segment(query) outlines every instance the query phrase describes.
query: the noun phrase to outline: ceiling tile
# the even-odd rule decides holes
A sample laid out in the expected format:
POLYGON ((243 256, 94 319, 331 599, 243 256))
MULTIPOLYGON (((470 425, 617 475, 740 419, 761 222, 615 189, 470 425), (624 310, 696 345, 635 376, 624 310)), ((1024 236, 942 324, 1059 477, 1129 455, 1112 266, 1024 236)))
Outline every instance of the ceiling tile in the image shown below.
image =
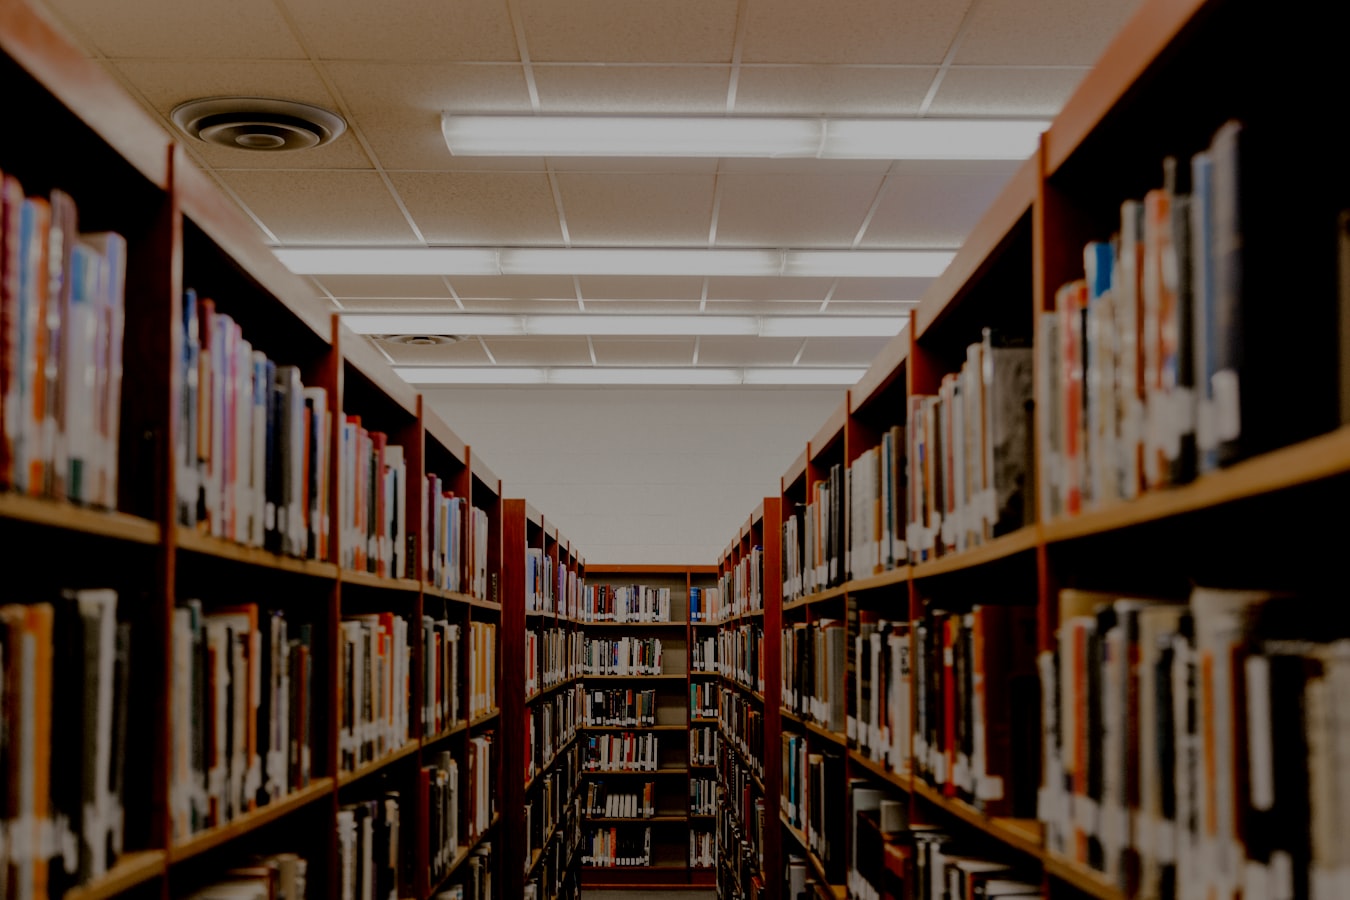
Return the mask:
POLYGON ((809 301, 818 303, 826 297, 834 279, 822 278, 807 278, 709 277, 708 282, 708 300, 742 300, 809 301))
POLYGON ((519 57, 506 0, 456 0, 452 4, 430 0, 382 0, 377 5, 359 0, 284 0, 307 43, 319 57, 329 59, 350 59, 493 61, 519 61, 519 57))
POLYGON ((587 298, 586 303, 586 312, 604 315, 611 314, 630 314, 639 315, 698 314, 700 302, 693 300, 597 300, 587 298))
POLYGON ((449 344, 430 346, 408 346, 379 341, 372 342, 392 360, 394 365, 484 365, 491 364, 478 339, 470 338, 449 344))
POLYGON ((702 337, 699 346, 699 364, 707 366, 791 366, 801 343, 801 338, 772 338, 702 337))
POLYGON ((534 72, 542 112, 546 114, 720 114, 725 112, 730 69, 726 66, 575 66, 535 65, 534 72))
POLYGON ((759 115, 906 116, 917 115, 937 69, 929 67, 885 68, 813 65, 809 66, 748 66, 740 69, 734 111, 739 114, 759 115))
POLYGON ((416 299, 437 298, 450 298, 450 292, 444 280, 438 276, 401 275, 397 276, 331 275, 318 279, 324 288, 339 299, 358 298, 416 299))
POLYGON ((719 160, 715 158, 648 158, 638 157, 624 158, 602 157, 552 157, 548 160, 551 170, 557 174, 577 172, 591 174, 635 174, 715 175, 718 170, 719 160))
POLYGON ((555 275, 502 275, 498 276, 455 276, 449 279, 454 292, 462 299, 474 298, 481 299, 511 299, 522 298, 551 300, 558 299, 575 303, 576 291, 571 277, 555 275))
POLYGON ((709 300, 706 310, 709 314, 724 315, 813 315, 819 311, 820 301, 780 301, 709 300))
POLYGON ((947 72, 930 107, 930 113, 937 116, 986 116, 990 117, 1041 116, 1048 118, 1055 116, 1089 70, 1085 68, 954 67, 947 72))
POLYGON ((721 247, 801 247, 846 248, 850 246, 880 186, 881 178, 871 176, 780 176, 724 175, 716 244, 721 247))
POLYGON ((937 64, 942 61, 973 0, 908 0, 902 3, 891 0, 749 0, 749 25, 743 53, 744 62, 891 64, 937 64))
POLYGON ((392 173, 390 177, 414 220, 430 243, 476 245, 502 243, 521 246, 557 243, 561 237, 553 196, 546 175, 538 174, 454 172, 450 173, 392 173))
POLYGON ((906 317, 913 308, 913 304, 898 302, 875 301, 871 302, 841 302, 831 301, 826 310, 827 314, 841 315, 886 316, 906 317))
POLYGON ((557 179, 569 232, 573 245, 621 246, 625 245, 648 246, 694 245, 706 243, 713 207, 715 178, 710 176, 589 174, 558 174, 557 179))
POLYGON ((699 277, 605 276, 579 276, 583 296, 588 302, 593 299, 604 300, 701 300, 703 279, 699 277))
POLYGON ((861 246, 867 248, 917 247, 954 248, 959 246, 1021 164, 1016 162, 996 162, 982 161, 959 164, 935 164, 929 171, 920 173, 909 169, 906 174, 894 174, 888 178, 888 186, 864 236, 861 246))
POLYGON ((244 204, 285 244, 412 244, 416 237, 383 182, 375 172, 334 172, 314 170, 310 171, 239 171, 219 173, 219 177, 233 190, 244 204))
POLYGON ((417 313, 442 314, 459 312, 459 308, 451 298, 343 298, 337 301, 341 306, 341 311, 348 313, 378 313, 383 314, 406 313, 417 313))
POLYGON ((894 301, 916 303, 921 300, 924 292, 933 279, 924 278, 858 278, 840 280, 831 303, 840 302, 894 301))
POLYGON ((1089 66, 1094 64, 1111 39, 1137 6, 1137 0, 984 0, 974 8, 954 61, 959 64, 1016 65, 1058 65, 1089 66))
POLYGON ((273 0, 240 0, 228 3, 182 2, 178 0, 139 0, 135 3, 110 3, 105 0, 47 0, 56 13, 93 46, 110 58, 166 58, 195 60, 215 58, 254 59, 305 59, 305 54, 273 0))
POLYGON ((579 308, 576 300, 528 299, 470 299, 462 300, 466 312, 516 315, 545 313, 550 314, 567 314, 579 312, 579 308))
POLYGON ((564 4, 551 0, 523 0, 519 4, 531 58, 537 62, 563 61, 608 62, 687 62, 730 63, 735 36, 737 0, 684 0, 677 4, 655 3, 634 3, 629 0, 573 0, 564 4))
POLYGON ((189 100, 219 96, 264 97, 291 100, 337 111, 339 107, 310 62, 276 60, 224 61, 207 59, 187 61, 176 60, 122 60, 108 63, 141 94, 144 100, 161 116, 167 128, 207 165, 219 168, 370 168, 372 164, 350 131, 323 147, 283 155, 227 148, 183 137, 170 118, 173 108, 189 100))
POLYGON ((564 337, 532 338, 485 338, 489 348, 500 365, 548 366, 553 365, 591 365, 590 354, 585 337, 564 337))
POLYGON ((875 175, 879 177, 890 170, 891 160, 821 160, 805 158, 755 159, 747 158, 727 158, 720 161, 719 171, 724 174, 779 175, 795 177, 799 175, 822 176, 875 175))
POLYGON ((323 65, 383 167, 390 170, 472 170, 489 168, 542 171, 542 160, 461 158, 451 157, 441 133, 441 114, 447 111, 470 113, 529 113, 531 106, 523 70, 518 66, 496 65, 460 65, 437 63, 329 62, 323 65))
POLYGON ((830 366, 869 365, 889 341, 891 337, 876 337, 874 338, 811 338, 807 340, 806 346, 799 361, 800 366, 830 366))
POLYGON ((597 366, 674 366, 691 365, 694 346, 694 337, 668 338, 613 338, 593 337, 597 366))

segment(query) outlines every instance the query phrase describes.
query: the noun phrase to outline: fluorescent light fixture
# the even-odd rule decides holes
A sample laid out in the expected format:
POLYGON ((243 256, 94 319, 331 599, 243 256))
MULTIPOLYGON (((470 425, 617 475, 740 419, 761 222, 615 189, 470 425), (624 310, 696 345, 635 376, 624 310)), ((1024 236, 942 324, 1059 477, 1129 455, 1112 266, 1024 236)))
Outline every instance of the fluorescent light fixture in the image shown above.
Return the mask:
POLYGON ((691 157, 986 160, 991 159, 1026 159, 1035 151, 1040 135, 1050 124, 1044 120, 871 119, 719 117, 443 115, 441 128, 448 148, 453 156, 644 157, 691 157))
POLYGON ((942 272, 955 254, 950 250, 783 250, 648 248, 528 248, 280 247, 273 252, 292 272, 302 275, 569 275, 804 277, 934 278, 942 272))
POLYGON ((729 336, 794 338, 803 337, 890 337, 899 333, 907 320, 902 317, 813 315, 809 316, 655 315, 609 315, 589 313, 521 315, 517 316, 464 313, 430 314, 353 314, 343 314, 342 322, 357 334, 409 334, 499 337, 504 336, 729 336))
POLYGON ((410 384, 427 386, 474 385, 516 385, 703 386, 757 386, 780 385, 805 386, 851 386, 865 373, 866 368, 818 368, 812 367, 746 368, 692 367, 555 367, 549 368, 490 366, 465 367, 394 367, 394 372, 410 384))

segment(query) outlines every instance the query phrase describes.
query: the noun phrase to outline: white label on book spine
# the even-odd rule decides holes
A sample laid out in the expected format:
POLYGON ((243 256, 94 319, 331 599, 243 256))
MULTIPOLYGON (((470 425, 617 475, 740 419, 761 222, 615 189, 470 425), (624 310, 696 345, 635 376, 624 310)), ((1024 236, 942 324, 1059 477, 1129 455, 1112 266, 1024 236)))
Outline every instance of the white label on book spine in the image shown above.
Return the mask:
POLYGON ((1239 376, 1235 370, 1226 369, 1214 373, 1211 377, 1211 391, 1213 396, 1215 437, 1220 441, 1236 440, 1241 435, 1241 422, 1239 376))
POLYGON ((1176 842, 1177 838, 1175 825, 1171 820, 1161 819, 1155 822, 1154 833, 1156 837, 1155 853, 1159 864, 1171 864, 1176 862, 1177 858, 1176 842))
POLYGON ((1261 656, 1250 656, 1244 661, 1247 680, 1248 736, 1251 803, 1256 810, 1271 810, 1274 801, 1272 736, 1271 731, 1268 660, 1261 656))
POLYGON ((1004 785, 1001 777, 984 774, 978 777, 976 783, 975 795, 978 800, 984 802, 1001 800, 1004 796, 1004 785))

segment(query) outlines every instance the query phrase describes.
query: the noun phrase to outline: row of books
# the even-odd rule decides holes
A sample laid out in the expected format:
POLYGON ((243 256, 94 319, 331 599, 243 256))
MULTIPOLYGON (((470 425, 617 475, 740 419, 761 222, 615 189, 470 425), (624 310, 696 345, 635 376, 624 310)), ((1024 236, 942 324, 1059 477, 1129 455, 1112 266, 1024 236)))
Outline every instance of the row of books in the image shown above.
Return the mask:
POLYGON ((690 621, 694 623, 715 623, 721 621, 727 614, 723 608, 728 598, 727 587, 720 578, 718 587, 690 586, 689 594, 690 621))
POLYGON ((719 695, 719 689, 717 685, 708 681, 695 681, 690 684, 690 719, 717 717, 719 695))
POLYGON ((489 545, 489 518, 486 511, 472 506, 467 498, 459 497, 445 488, 439 476, 428 472, 426 476, 426 497, 423 507, 424 564, 427 582, 440 589, 467 594, 480 599, 488 599, 487 569, 489 545))
POLYGON ((783 601, 787 602, 842 584, 846 576, 846 562, 844 556, 845 528, 845 468, 837 463, 831 466, 827 478, 808 484, 805 502, 797 504, 785 517, 782 540, 782 563, 783 601))
POLYGON ((556 598, 553 591, 554 583, 554 559, 541 548, 527 547, 525 563, 525 607, 527 612, 547 612, 553 614, 567 614, 565 609, 560 611, 557 607, 556 598))
MULTIPOLYGON (((847 888, 851 896, 880 900, 885 887, 884 868, 887 838, 893 841, 908 827, 908 815, 904 801, 897 799, 887 791, 879 790, 864 779, 851 779, 848 788, 850 798, 849 845, 851 849, 847 877, 847 888)), ((953 900, 969 900, 964 894, 953 900)))
POLYGON ((1036 689, 1037 609, 1029 605, 975 605, 970 612, 950 612, 928 604, 923 619, 914 623, 916 720, 913 742, 915 773, 948 796, 962 799, 991 816, 1031 817, 1035 811, 1036 710, 1038 698, 1036 689))
POLYGON ((739 891, 742 897, 761 896, 765 890, 764 856, 766 820, 766 805, 763 797, 753 797, 745 808, 739 808, 731 802, 724 803, 718 811, 716 837, 719 854, 719 882, 722 886, 724 896, 735 896, 739 891), (724 878, 729 873, 732 879, 724 878))
POLYGON ((526 732, 525 777, 526 783, 551 763, 556 753, 572 739, 581 725, 581 713, 585 700, 585 692, 579 685, 569 690, 562 691, 529 708, 526 723, 526 732))
POLYGON ((460 651, 461 625, 430 615, 422 615, 422 653, 424 694, 423 735, 439 735, 462 720, 460 685, 460 651))
POLYGON ((580 772, 576 765, 577 755, 573 747, 564 763, 541 778, 537 786, 528 795, 524 806, 525 848, 526 852, 520 862, 522 868, 528 868, 537 851, 542 852, 547 846, 561 838, 567 829, 578 827, 581 816, 581 808, 579 792, 580 772))
POLYGON ((798 622, 782 630, 781 656, 783 705, 793 713, 810 719, 833 732, 845 735, 847 698, 844 677, 847 660, 847 636, 844 622, 837 619, 823 618, 810 625, 798 622))
POLYGON ((0 489, 108 508, 116 508, 127 248, 123 236, 112 232, 79 233, 77 205, 65 191, 53 190, 48 197, 25 197, 22 185, 12 174, 0 175, 0 360, 0 489))
POLYGON ((527 697, 557 685, 581 673, 585 650, 584 637, 580 633, 559 628, 527 628, 525 635, 525 691, 527 697))
POLYGON ((599 867, 646 867, 652 864, 652 844, 651 827, 647 826, 640 829, 631 826, 622 828, 613 827, 605 828, 593 827, 587 830, 587 836, 583 848, 582 862, 584 866, 599 867))
POLYGON ((363 428, 361 416, 348 415, 340 426, 338 456, 339 499, 339 563, 345 568, 393 578, 414 578, 414 568, 407 551, 407 468, 402 446, 388 443, 387 434, 363 428))
POLYGON ((352 771, 362 765, 376 760, 406 744, 411 738, 409 711, 411 699, 411 656, 408 638, 408 622, 403 617, 387 612, 345 617, 341 624, 339 703, 340 714, 339 747, 342 771, 352 771))
POLYGON ((848 796, 839 792, 838 786, 843 784, 844 762, 842 754, 830 747, 812 752, 805 735, 783 733, 782 738, 782 765, 781 808, 791 825, 805 834, 808 849, 820 860, 829 883, 840 884, 845 880, 845 806, 848 796))
POLYGON ((468 785, 462 782, 459 764, 447 749, 432 756, 430 764, 422 767, 418 774, 418 788, 427 810, 425 822, 416 823, 426 832, 417 835, 418 844, 424 849, 429 883, 434 885, 441 881, 466 841, 461 829, 461 810, 475 782, 488 776, 476 770, 478 762, 471 754, 467 761, 473 766, 473 772, 466 772, 468 785))
POLYGON ((469 632, 469 713, 471 718, 478 718, 497 709, 497 626, 494 622, 471 621, 469 632))
POLYGON ((713 868, 716 864, 716 850, 715 835, 710 831, 689 831, 689 849, 688 864, 691 869, 704 868, 713 868))
POLYGON ((106 874, 122 851, 123 791, 128 729, 128 690, 132 644, 131 626, 118 621, 118 595, 110 589, 68 591, 48 602, 0 605, 0 816, 0 888, 8 883, 9 896, 59 896, 64 890, 106 874))
POLYGON ((904 427, 896 425, 881 435, 880 443, 859 455, 848 468, 848 526, 847 567, 851 578, 859 580, 908 563, 906 470, 905 455, 906 448, 904 427))
POLYGON ((170 689, 170 725, 172 733, 170 804, 174 839, 179 841, 200 830, 225 823, 309 784, 313 743, 314 649, 311 624, 294 622, 287 614, 250 604, 212 606, 208 611, 199 600, 188 600, 174 610, 172 624, 172 660, 174 675, 170 689))
POLYGON ((589 771, 655 771, 659 765, 658 737, 652 732, 626 732, 621 734, 608 734, 592 735, 582 743, 584 770, 589 771))
POLYGON ((400 795, 396 792, 388 792, 377 799, 343 805, 338 811, 337 822, 340 900, 361 900, 377 897, 386 898, 398 896, 400 861, 400 795))
POLYGON ((911 562, 920 562, 973 547, 1035 521, 1034 498, 1031 491, 1033 449, 1032 445, 1033 351, 1029 338, 985 329, 981 342, 969 345, 960 371, 944 375, 937 395, 910 395, 908 413, 908 507, 906 538, 911 562))
POLYGON ((689 810, 691 815, 712 815, 716 813, 719 793, 719 787, 716 779, 704 777, 691 777, 689 783, 689 810))
MULTIPOLYGON (((330 519, 328 487, 333 468, 330 458, 333 415, 325 389, 303 386, 298 367, 278 364, 251 346, 232 317, 216 310, 215 302, 188 289, 183 299, 182 354, 178 385, 179 432, 176 437, 178 522, 208 535, 292 556, 327 560, 330 519)), ((343 507, 349 517, 355 513, 349 504, 343 507)))
POLYGON ((762 710, 739 691, 723 688, 718 716, 719 726, 726 739, 739 749, 754 768, 756 776, 764 777, 764 761, 763 746, 765 717, 762 710))
POLYGON ((584 789, 582 807, 586 816, 596 818, 649 818, 656 815, 656 783, 651 781, 645 782, 639 790, 624 790, 612 791, 603 779, 590 780, 584 789))
POLYGON ((718 664, 718 637, 714 634, 708 634, 694 639, 690 649, 691 671, 695 672, 716 673, 720 672, 718 664))
POLYGON ((662 641, 658 638, 625 637, 615 639, 586 639, 582 653, 582 670, 584 675, 659 675, 663 673, 662 641))
POLYGON ((870 900, 1041 900, 1047 896, 1039 873, 1016 860, 992 858, 984 844, 970 842, 935 825, 906 824, 903 810, 894 811, 890 801, 865 798, 856 787, 852 794, 864 802, 861 808, 855 806, 852 846, 856 849, 849 878, 849 895, 870 900))
POLYGON ((483 841, 475 848, 459 871, 459 883, 440 890, 432 895, 432 900, 491 900, 495 896, 493 890, 493 874, 495 864, 492 853, 492 842, 483 841))
POLYGON ((529 850, 525 861, 534 860, 522 894, 523 900, 561 900, 578 897, 580 890, 579 868, 576 864, 576 848, 580 843, 582 820, 579 797, 572 795, 547 828, 532 823, 532 833, 528 843, 529 850))
POLYGON ((763 588, 764 568, 763 547, 758 545, 751 548, 750 552, 741 558, 732 569, 723 573, 719 578, 717 590, 721 602, 712 606, 706 618, 693 620, 719 624, 735 617, 763 609, 763 588))
POLYGON ((710 726, 694 726, 689 729, 689 760, 691 765, 704 766, 716 766, 718 755, 719 738, 717 728, 710 726))
POLYGON ((635 727, 656 725, 656 690, 611 689, 591 689, 586 691, 587 699, 585 705, 584 722, 585 726, 602 727, 628 726, 635 727))
POLYGON ((245 864, 228 869, 220 880, 187 894, 187 900, 304 900, 308 889, 308 861, 296 853, 278 853, 253 859, 245 864))
POLYGON ((873 610, 859 610, 858 631, 853 637, 855 666, 847 736, 862 754, 905 778, 910 774, 913 749, 911 711, 912 707, 911 644, 909 623, 881 620, 873 610))
POLYGON ((671 621, 671 588, 637 584, 633 585, 586 585, 582 592, 579 619, 585 622, 614 622, 643 623, 671 621))
POLYGON ((1054 651, 1041 654, 1045 777, 1040 816, 1046 823, 1048 849, 1103 872, 1112 882, 1138 881, 1142 897, 1326 897, 1342 895, 1350 884, 1345 822, 1350 820, 1350 775, 1343 763, 1350 748, 1350 719, 1341 712, 1350 684, 1350 635, 1341 619, 1328 619, 1320 598, 1196 587, 1185 604, 1066 590, 1059 597, 1059 627, 1054 651))
MULTIPOLYGON (((1313 331, 1295 344, 1265 338, 1302 325, 1267 318, 1257 283, 1283 283, 1277 244, 1288 244, 1309 226, 1267 223, 1246 208, 1264 187, 1255 155, 1282 148, 1281 135, 1264 150, 1246 125, 1230 120, 1215 133, 1209 146, 1189 159, 1165 158, 1160 186, 1121 204, 1118 232, 1083 249, 1085 278, 1066 283, 1056 293, 1056 309, 1039 315, 1037 339, 1041 377, 1037 422, 1041 443, 1040 500, 1046 519, 1074 515, 1177 483, 1336 425, 1322 398, 1336 386, 1334 352, 1324 353, 1329 338, 1317 334, 1323 324, 1335 325, 1330 299, 1307 310, 1313 331), (1304 397, 1306 414, 1293 419, 1280 414, 1278 399, 1292 385, 1304 397)), ((1329 298, 1335 282, 1326 280, 1329 298)))
POLYGON ((718 631, 717 669, 720 674, 752 690, 764 692, 763 651, 763 625, 757 622, 718 631))

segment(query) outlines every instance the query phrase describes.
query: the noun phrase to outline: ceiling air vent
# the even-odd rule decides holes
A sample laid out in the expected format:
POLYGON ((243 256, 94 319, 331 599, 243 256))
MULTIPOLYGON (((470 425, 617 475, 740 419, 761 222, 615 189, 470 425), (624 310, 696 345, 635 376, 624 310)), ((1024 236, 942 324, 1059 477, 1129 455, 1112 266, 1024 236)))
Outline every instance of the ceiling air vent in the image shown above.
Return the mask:
POLYGON ((241 97, 217 97, 190 101, 175 108, 171 114, 172 119, 185 133, 204 141, 233 148, 262 151, 281 151, 307 149, 331 142, 346 130, 346 123, 341 117, 327 110, 306 104, 284 100, 241 97))
POLYGON ((379 343, 404 346, 435 346, 452 344, 463 340, 462 336, 454 335, 438 335, 404 334, 402 335, 375 335, 374 339, 379 343))

